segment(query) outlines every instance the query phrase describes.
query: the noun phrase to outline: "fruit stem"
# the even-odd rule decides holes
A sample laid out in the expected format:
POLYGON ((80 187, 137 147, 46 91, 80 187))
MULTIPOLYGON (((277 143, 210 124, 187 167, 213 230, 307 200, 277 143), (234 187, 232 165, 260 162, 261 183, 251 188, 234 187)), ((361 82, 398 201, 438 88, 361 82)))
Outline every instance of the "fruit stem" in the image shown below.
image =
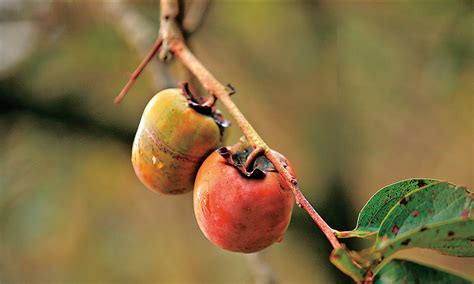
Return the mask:
POLYGON ((254 149, 253 150, 250 154, 249 154, 245 163, 245 167, 247 171, 251 171, 253 167, 255 160, 263 154, 264 154, 265 149, 258 147, 254 149))
POLYGON ((341 246, 333 231, 320 215, 316 211, 304 196, 298 186, 296 178, 283 166, 278 158, 272 153, 271 149, 263 140, 230 98, 231 92, 212 75, 194 55, 186 45, 183 40, 182 34, 175 21, 177 5, 177 0, 161 0, 161 19, 160 32, 167 47, 196 77, 208 92, 210 96, 214 96, 221 101, 224 106, 234 118, 247 139, 254 149, 261 149, 265 155, 273 164, 295 196, 295 200, 299 207, 305 209, 330 242, 333 247, 337 248, 341 246))

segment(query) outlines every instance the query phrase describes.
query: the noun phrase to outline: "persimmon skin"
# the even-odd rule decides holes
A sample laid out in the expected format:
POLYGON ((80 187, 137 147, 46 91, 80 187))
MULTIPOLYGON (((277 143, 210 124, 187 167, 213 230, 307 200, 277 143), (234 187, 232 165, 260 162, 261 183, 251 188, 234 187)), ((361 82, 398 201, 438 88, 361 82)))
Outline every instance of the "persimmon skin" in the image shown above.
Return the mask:
MULTIPOLYGON (((276 242, 280 242, 290 222, 294 199, 291 191, 277 172, 268 172, 263 179, 253 179, 245 177, 233 166, 226 163, 224 158, 215 150, 204 162, 199 169, 194 186, 193 201, 195 214, 199 227, 207 238, 218 247, 235 252, 250 253, 262 250, 276 242)), ((294 175, 293 169, 287 160, 280 155, 286 161, 289 171, 294 175)))
POLYGON ((188 102, 180 89, 166 89, 156 94, 147 105, 144 111, 135 137, 132 149, 132 164, 137 176, 144 185, 152 191, 168 194, 178 194, 192 191, 195 177, 200 165, 211 151, 219 147, 222 142, 221 131, 212 117, 199 113, 189 106, 188 102))

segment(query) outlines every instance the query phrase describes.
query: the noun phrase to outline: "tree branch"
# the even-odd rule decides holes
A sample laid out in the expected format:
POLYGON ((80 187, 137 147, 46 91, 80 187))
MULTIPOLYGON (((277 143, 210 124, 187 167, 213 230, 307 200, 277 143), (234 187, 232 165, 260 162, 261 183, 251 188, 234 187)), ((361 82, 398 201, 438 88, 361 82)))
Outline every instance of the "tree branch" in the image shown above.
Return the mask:
POLYGON ((263 149, 264 155, 271 161, 286 183, 289 188, 293 191, 298 206, 306 210, 327 238, 333 247, 337 248, 341 246, 329 225, 320 216, 304 196, 298 186, 296 178, 281 164, 279 160, 273 153, 270 148, 262 139, 233 102, 230 97, 230 91, 213 76, 194 55, 186 45, 182 39, 182 35, 176 23, 177 7, 177 1, 171 0, 161 0, 161 16, 160 35, 162 36, 164 44, 197 78, 210 95, 214 96, 219 99, 234 118, 249 142, 250 142, 255 149, 263 149))
MULTIPOLYGON (((176 20, 179 13, 178 0, 161 0, 160 30, 158 38, 156 42, 162 41, 160 52, 160 59, 165 60, 169 59, 173 53, 180 62, 190 70, 210 95, 215 97, 221 101, 224 106, 234 118, 247 139, 254 149, 261 151, 273 164, 287 185, 292 191, 295 197, 296 202, 299 207, 305 209, 335 249, 341 246, 334 232, 303 195, 299 187, 296 179, 279 160, 272 150, 263 140, 234 103, 230 97, 235 91, 234 89, 228 89, 215 78, 194 55, 187 46, 184 41, 182 32, 176 20)), ((147 57, 137 70, 143 69, 150 58, 147 57)), ((121 93, 119 100, 128 91, 127 85, 121 93)), ((156 50, 152 49, 149 54, 155 54, 156 50)), ((137 78, 132 76, 133 80, 137 78)))

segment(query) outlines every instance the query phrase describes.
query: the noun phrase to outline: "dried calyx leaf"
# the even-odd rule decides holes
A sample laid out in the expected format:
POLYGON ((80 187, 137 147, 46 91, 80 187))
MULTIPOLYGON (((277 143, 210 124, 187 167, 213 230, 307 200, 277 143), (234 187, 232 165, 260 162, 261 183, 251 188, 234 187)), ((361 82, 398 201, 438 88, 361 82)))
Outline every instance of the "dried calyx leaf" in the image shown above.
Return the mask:
POLYGON ((215 103, 216 99, 213 95, 206 101, 202 103, 197 100, 196 95, 192 94, 189 87, 189 83, 186 82, 179 85, 181 85, 182 92, 188 102, 189 106, 201 114, 206 115, 212 117, 218 126, 222 135, 225 128, 230 127, 230 121, 225 120, 221 112, 216 108, 215 103))
MULTIPOLYGON (((230 147, 222 147, 217 150, 220 155, 225 159, 226 163, 233 166, 244 176, 248 178, 256 178, 254 179, 264 178, 267 172, 276 172, 274 165, 262 154, 256 158, 250 166, 251 167, 246 167, 247 159, 254 149, 245 139, 241 139, 239 142, 230 147)), ((285 158, 281 157, 282 163, 286 164, 285 158)))

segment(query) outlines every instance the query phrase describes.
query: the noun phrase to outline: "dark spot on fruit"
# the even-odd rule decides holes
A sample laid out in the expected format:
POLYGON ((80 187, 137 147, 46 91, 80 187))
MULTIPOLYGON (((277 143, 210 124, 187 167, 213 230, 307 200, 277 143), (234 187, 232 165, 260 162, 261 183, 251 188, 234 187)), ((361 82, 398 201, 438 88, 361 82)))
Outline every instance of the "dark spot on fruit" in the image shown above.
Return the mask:
POLYGON ((397 226, 393 226, 392 231, 392 233, 397 234, 399 230, 399 227, 397 226))
POLYGON ((417 217, 419 215, 419 211, 418 210, 414 210, 413 215, 413 217, 417 217))
POLYGON ((411 241, 411 239, 409 238, 404 241, 400 243, 402 244, 400 245, 407 246, 411 241))
POLYGON ((454 236, 455 233, 453 231, 449 231, 448 234, 449 238, 450 237, 454 236))
POLYGON ((242 231, 247 229, 247 226, 246 225, 241 223, 238 223, 234 225, 234 228, 238 230, 238 231, 242 231))
POLYGON ((285 187, 280 183, 279 182, 279 186, 281 190, 285 190, 285 187))
POLYGON ((427 185, 423 180, 419 180, 418 183, 418 187, 422 187, 427 185))
POLYGON ((404 197, 400 199, 400 204, 405 205, 405 207, 408 203, 407 199, 404 197))

